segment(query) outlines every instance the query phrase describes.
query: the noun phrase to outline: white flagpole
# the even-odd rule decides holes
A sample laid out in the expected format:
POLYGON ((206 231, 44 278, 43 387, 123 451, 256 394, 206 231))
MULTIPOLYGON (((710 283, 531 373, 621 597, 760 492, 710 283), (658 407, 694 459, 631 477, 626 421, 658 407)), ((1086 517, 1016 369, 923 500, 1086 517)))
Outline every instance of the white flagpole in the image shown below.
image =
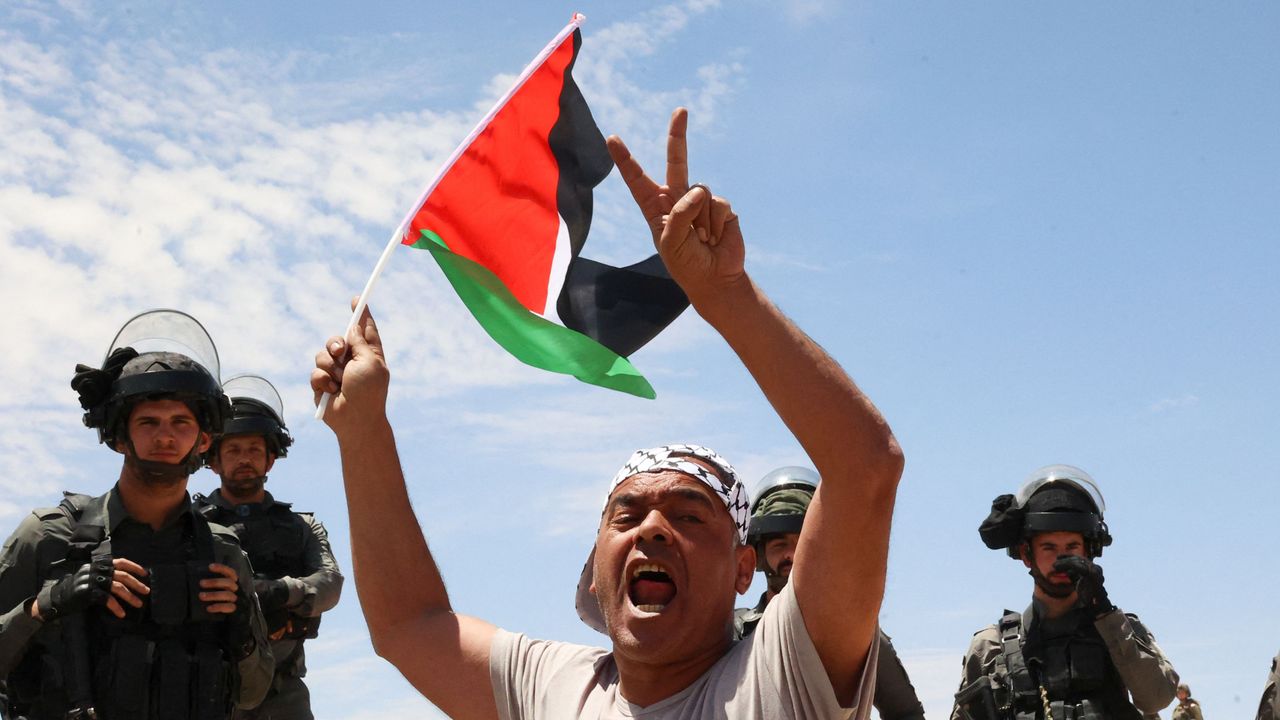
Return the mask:
MULTIPOLYGON (((466 150, 528 79, 547 59, 571 33, 578 29, 586 17, 580 13, 575 13, 568 24, 557 35, 524 69, 512 87, 494 105, 453 152, 449 158, 421 193, 417 201, 403 219, 387 243, 359 297, 343 336, 345 338, 356 326, 367 305, 368 298, 376 282, 388 263, 393 250, 402 243, 413 219, 439 183, 466 150)), ((321 420, 331 400, 331 394, 325 391, 319 400, 314 417, 321 420)))

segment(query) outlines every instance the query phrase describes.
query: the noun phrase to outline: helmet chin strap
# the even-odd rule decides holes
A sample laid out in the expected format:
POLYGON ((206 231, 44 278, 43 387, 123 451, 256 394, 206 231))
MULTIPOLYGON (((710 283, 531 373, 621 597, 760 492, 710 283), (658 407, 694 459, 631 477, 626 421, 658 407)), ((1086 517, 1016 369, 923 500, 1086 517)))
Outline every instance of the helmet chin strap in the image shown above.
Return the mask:
POLYGON ((141 459, 138 454, 131 438, 126 437, 126 444, 130 453, 126 457, 126 462, 132 463, 138 476, 145 481, 154 482, 170 482, 187 478, 204 464, 201 455, 194 445, 186 457, 177 463, 168 463, 157 461, 141 459))

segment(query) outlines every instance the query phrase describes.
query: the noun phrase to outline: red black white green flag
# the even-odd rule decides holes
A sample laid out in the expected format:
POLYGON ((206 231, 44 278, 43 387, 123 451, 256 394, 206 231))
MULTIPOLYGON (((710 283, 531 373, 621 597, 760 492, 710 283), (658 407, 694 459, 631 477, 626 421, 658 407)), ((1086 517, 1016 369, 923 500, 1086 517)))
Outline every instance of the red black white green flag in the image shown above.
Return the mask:
POLYGON ((617 268, 580 257, 591 223, 593 190, 614 167, 602 136, 571 74, 582 41, 577 16, 525 70, 514 87, 453 154, 410 222, 402 243, 429 250, 466 306, 490 336, 519 360, 538 368, 572 375, 582 381, 652 399, 655 390, 626 358, 674 320, 689 304, 656 255, 629 267, 617 268))

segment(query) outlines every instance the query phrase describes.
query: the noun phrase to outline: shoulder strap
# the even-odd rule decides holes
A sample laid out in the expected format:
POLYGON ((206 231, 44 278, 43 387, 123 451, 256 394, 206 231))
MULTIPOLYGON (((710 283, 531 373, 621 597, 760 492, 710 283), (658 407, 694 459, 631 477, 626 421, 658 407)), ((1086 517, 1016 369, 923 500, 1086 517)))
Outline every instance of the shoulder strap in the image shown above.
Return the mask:
POLYGON ((194 559, 206 563, 211 563, 215 561, 213 532, 209 520, 202 512, 198 511, 192 514, 194 535, 194 559))
POLYGON ((59 505, 73 522, 71 537, 68 541, 67 556, 81 563, 89 561, 95 555, 111 555, 105 524, 105 497, 95 498, 87 495, 71 493, 64 493, 64 497, 59 505))
POLYGON ((1031 676, 1023 651, 1025 638, 1022 613, 1007 610, 997 626, 1000 637, 1001 654, 997 659, 998 671, 1002 669, 1005 676, 1014 702, 1021 707, 1038 707, 1040 700, 1038 686, 1031 676))

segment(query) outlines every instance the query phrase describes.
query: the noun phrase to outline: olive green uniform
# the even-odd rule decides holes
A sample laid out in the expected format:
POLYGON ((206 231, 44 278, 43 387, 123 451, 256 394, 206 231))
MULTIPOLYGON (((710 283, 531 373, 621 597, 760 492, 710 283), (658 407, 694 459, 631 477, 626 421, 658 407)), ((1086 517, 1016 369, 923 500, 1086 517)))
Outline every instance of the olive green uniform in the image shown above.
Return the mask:
POLYGON ((1180 702, 1174 706, 1172 716, 1173 720, 1204 720, 1201 708, 1199 703, 1192 699, 1185 703, 1180 702))
MULTIPOLYGON (((24 682, 46 683, 51 663, 56 672, 71 673, 51 657, 28 657, 29 653, 46 653, 49 647, 62 647, 73 619, 82 616, 89 627, 107 627, 114 617, 103 607, 96 607, 47 623, 30 617, 30 606, 45 583, 56 580, 68 570, 54 566, 66 557, 78 522, 65 505, 35 510, 20 523, 0 551, 0 678, 7 678, 9 701, 16 707, 31 700, 20 698, 24 682), (14 670, 41 667, 37 662, 46 663, 34 679, 14 670)), ((230 694, 224 705, 249 708, 260 703, 270 686, 274 664, 262 616, 253 592, 251 567, 232 532, 195 516, 187 500, 173 521, 157 532, 130 517, 119 496, 118 487, 105 494, 85 501, 101 519, 106 538, 117 557, 127 557, 134 553, 120 548, 126 535, 131 539, 128 546, 150 543, 161 552, 190 551, 202 525, 212 532, 212 561, 234 568, 249 617, 250 637, 241 648, 224 648, 222 661, 230 664, 227 654, 249 652, 230 667, 232 675, 226 689, 230 694)), ((87 653, 83 653, 91 672, 115 660, 87 653)), ((143 611, 125 606, 131 617, 149 612, 150 603, 144 600, 143 611)), ((150 619, 140 621, 142 629, 154 629, 158 623, 150 619)), ((96 685, 94 701, 99 707, 105 704, 99 696, 102 686, 96 685)), ((77 653, 75 644, 67 643, 68 653, 77 653)), ((34 720, 42 720, 38 712, 29 715, 34 720)), ((145 641, 151 653, 156 643, 145 641)))
POLYGON ((1270 673, 1260 703, 1256 720, 1280 720, 1280 653, 1273 660, 1270 673))
MULTIPOLYGON (((1150 633, 1134 615, 1112 610, 1093 621, 1079 609, 1053 621, 1043 620, 1044 610, 1038 599, 1021 616, 1021 631, 1040 632, 1044 635, 1057 634, 1054 653, 1045 652, 1045 658, 1027 658, 1027 664, 1036 664, 1040 674, 1032 676, 1039 692, 1029 707, 1024 710, 1043 720, 1043 701, 1047 698, 1056 713, 1052 720, 1066 720, 1078 710, 1072 708, 1072 701, 1059 696, 1058 689, 1044 676, 1087 676, 1094 687, 1084 695, 1098 701, 1094 707, 1099 720, 1111 718, 1139 718, 1145 715, 1153 715, 1173 701, 1179 678, 1150 633)), ((1004 670, 1011 660, 1003 647, 1001 627, 992 625, 976 633, 964 658, 961 690, 975 687, 975 681, 986 677, 992 687, 1009 687, 1009 673, 1004 670)), ((963 720, 967 711, 957 701, 951 720, 963 720)), ((1013 651, 1020 653, 1028 647, 1024 635, 1013 651)), ((968 713, 979 720, 982 713, 971 709, 968 713)))
MULTIPOLYGON (((880 638, 873 703, 881 720, 924 720, 923 707, 895 650, 886 634, 880 630, 880 638)), ((751 634, 763 616, 768 603, 768 592, 762 594, 758 603, 754 608, 739 608, 734 611, 735 641, 751 634)))
POLYGON ((210 520, 227 526, 238 535, 259 576, 284 581, 289 588, 289 598, 279 615, 269 610, 267 619, 273 653, 276 659, 276 671, 271 690, 264 701, 256 709, 237 711, 236 720, 311 720, 309 691, 302 680, 306 673, 303 640, 315 637, 320 615, 338 604, 344 579, 332 552, 325 527, 310 514, 292 511, 290 504, 276 501, 268 491, 261 503, 232 504, 216 489, 209 497, 197 496, 195 502, 199 512, 210 520))

